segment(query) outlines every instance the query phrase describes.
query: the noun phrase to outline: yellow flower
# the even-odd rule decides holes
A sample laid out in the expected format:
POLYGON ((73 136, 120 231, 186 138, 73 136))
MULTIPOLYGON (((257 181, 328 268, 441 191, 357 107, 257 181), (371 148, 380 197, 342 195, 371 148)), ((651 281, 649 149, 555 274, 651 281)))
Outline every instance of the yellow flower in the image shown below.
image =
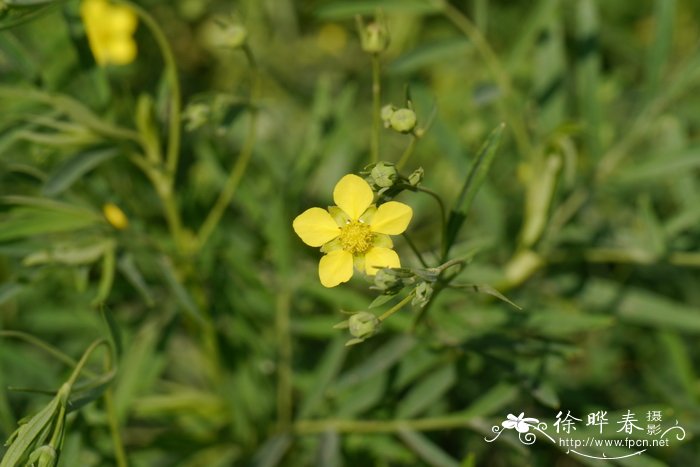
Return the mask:
POLYGON ((368 183, 359 176, 350 174, 343 177, 336 185, 333 192, 333 197, 337 206, 330 207, 326 210, 319 208, 310 208, 295 218, 293 222, 293 228, 302 241, 310 246, 319 247, 324 254, 319 263, 319 275, 321 283, 326 287, 333 287, 350 279, 353 273, 353 266, 369 275, 375 275, 379 269, 387 267, 400 267, 399 257, 392 248, 393 244, 389 235, 399 235, 405 231, 412 217, 412 208, 397 201, 389 201, 377 207, 373 203, 373 193, 368 183))
POLYGON ((112 203, 108 203, 103 206, 103 213, 108 222, 117 230, 123 230, 127 228, 129 223, 126 214, 116 205, 112 203))
POLYGON ((137 54, 137 47, 133 37, 137 24, 137 16, 129 7, 118 5, 112 5, 105 0, 84 0, 81 5, 80 11, 85 27, 89 45, 96 61, 100 66, 109 64, 122 65, 132 62, 137 54))

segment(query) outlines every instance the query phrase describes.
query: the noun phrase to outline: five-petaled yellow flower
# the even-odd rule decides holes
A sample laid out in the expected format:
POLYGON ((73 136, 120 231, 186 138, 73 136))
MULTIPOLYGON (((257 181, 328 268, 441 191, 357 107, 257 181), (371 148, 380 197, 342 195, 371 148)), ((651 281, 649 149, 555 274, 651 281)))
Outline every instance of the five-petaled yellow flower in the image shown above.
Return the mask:
POLYGON ((119 65, 124 65, 133 61, 137 54, 136 41, 132 38, 137 26, 137 16, 130 8, 120 5, 112 5, 106 0, 84 0, 81 5, 80 11, 85 27, 90 48, 96 61, 100 65, 114 64, 119 65))
POLYGON ((378 269, 389 267, 400 267, 399 257, 392 248, 393 244, 389 235, 399 235, 405 231, 412 217, 412 208, 395 200, 384 203, 377 207, 372 203, 374 196, 369 184, 359 176, 350 174, 343 177, 336 185, 333 192, 333 198, 337 206, 329 207, 327 211, 320 208, 310 208, 295 218, 293 222, 293 228, 302 241, 310 246, 319 247, 324 254, 319 263, 319 275, 321 283, 326 287, 333 287, 350 279, 353 273, 353 267, 370 275, 375 275, 378 269))

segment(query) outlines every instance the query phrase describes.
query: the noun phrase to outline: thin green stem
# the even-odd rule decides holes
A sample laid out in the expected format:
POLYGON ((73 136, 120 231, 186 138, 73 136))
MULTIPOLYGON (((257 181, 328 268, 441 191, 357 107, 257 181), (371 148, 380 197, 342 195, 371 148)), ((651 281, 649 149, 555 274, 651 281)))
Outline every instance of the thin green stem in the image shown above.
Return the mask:
MULTIPOLYGON (((105 389, 104 396, 105 405, 114 453, 115 460, 118 467, 128 467, 128 463, 123 441, 120 431, 120 426, 114 402, 114 392, 112 386, 110 386, 105 389)), ((109 354, 105 358, 105 371, 110 371, 112 366, 111 358, 109 354)))
MULTIPOLYGON (((441 232, 441 247, 440 251, 446 251, 447 226, 447 222, 446 209, 444 204, 442 200, 438 194, 431 190, 420 186, 416 186, 414 187, 410 187, 411 190, 420 192, 425 193, 431 196, 437 203, 439 207, 440 212, 441 232)), ((446 260, 442 257, 442 261, 446 260)))
POLYGON ((374 53, 372 56, 372 96, 373 100, 372 113, 371 157, 371 162, 375 163, 379 161, 380 157, 380 142, 381 120, 380 116, 381 110, 381 68, 379 54, 374 53))
POLYGON ((414 295, 412 291, 403 299, 395 305, 380 316, 378 318, 379 321, 382 322, 401 309, 411 301, 414 295))
POLYGON ((258 115, 257 102, 260 92, 260 77, 258 68, 252 52, 249 47, 245 46, 244 49, 251 68, 252 82, 250 118, 248 133, 240 154, 228 176, 223 188, 213 206, 202 225, 197 236, 198 244, 200 248, 206 243, 220 221, 225 210, 231 201, 246 170, 253 153, 257 133, 258 115))
POLYGON ((144 9, 128 0, 117 0, 117 3, 121 3, 127 5, 134 10, 148 28, 153 36, 161 52, 164 61, 165 69, 165 77, 170 87, 170 106, 168 114, 168 137, 166 153, 166 167, 170 182, 174 183, 175 175, 177 171, 180 150, 181 132, 180 126, 181 120, 181 111, 182 103, 180 86, 178 78, 177 67, 172 49, 161 28, 151 15, 144 9))
POLYGON ((84 367, 92 354, 97 348, 103 345, 107 346, 111 352, 111 347, 106 339, 99 339, 94 341, 83 354, 81 358, 77 363, 73 371, 66 384, 72 388, 75 384, 80 374, 84 369, 84 367))
POLYGON ((427 263, 424 259, 422 255, 417 248, 414 243, 406 233, 404 232, 402 235, 411 249, 414 253, 420 262, 423 267, 427 268, 429 267, 427 263))
POLYGON ((415 148, 418 138, 415 134, 411 134, 411 138, 409 143, 400 158, 396 165, 397 170, 401 170, 402 169, 412 154, 415 148))
POLYGON ((0 332, 0 337, 6 337, 20 339, 41 349, 50 354, 63 363, 70 367, 74 367, 77 365, 77 361, 60 350, 32 335, 18 331, 4 330, 0 332))
POLYGON ((291 294, 285 290, 277 298, 276 325, 277 340, 279 344, 278 379, 277 392, 278 414, 278 421, 279 429, 282 433, 288 431, 292 420, 292 370, 291 366, 292 354, 290 323, 289 317, 290 313, 291 294))

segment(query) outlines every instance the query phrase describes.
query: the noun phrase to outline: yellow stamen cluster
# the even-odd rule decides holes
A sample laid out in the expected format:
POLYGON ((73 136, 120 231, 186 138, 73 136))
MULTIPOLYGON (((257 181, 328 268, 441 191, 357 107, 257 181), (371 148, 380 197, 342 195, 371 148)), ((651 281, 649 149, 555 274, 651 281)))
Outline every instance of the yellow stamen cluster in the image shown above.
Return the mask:
POLYGON ((351 221, 341 228, 339 239, 343 250, 350 252, 354 255, 363 254, 372 247, 373 235, 370 229, 370 226, 360 221, 351 221))

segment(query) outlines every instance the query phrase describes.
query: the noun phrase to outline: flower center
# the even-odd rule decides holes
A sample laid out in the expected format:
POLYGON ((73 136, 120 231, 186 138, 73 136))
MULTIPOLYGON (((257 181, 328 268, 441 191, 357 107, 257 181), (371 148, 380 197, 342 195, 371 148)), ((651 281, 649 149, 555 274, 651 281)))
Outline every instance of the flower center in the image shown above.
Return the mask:
POLYGON ((354 255, 358 254, 362 254, 369 250, 372 245, 373 239, 373 235, 368 224, 358 221, 350 221, 342 228, 339 237, 343 250, 350 252, 354 255))

